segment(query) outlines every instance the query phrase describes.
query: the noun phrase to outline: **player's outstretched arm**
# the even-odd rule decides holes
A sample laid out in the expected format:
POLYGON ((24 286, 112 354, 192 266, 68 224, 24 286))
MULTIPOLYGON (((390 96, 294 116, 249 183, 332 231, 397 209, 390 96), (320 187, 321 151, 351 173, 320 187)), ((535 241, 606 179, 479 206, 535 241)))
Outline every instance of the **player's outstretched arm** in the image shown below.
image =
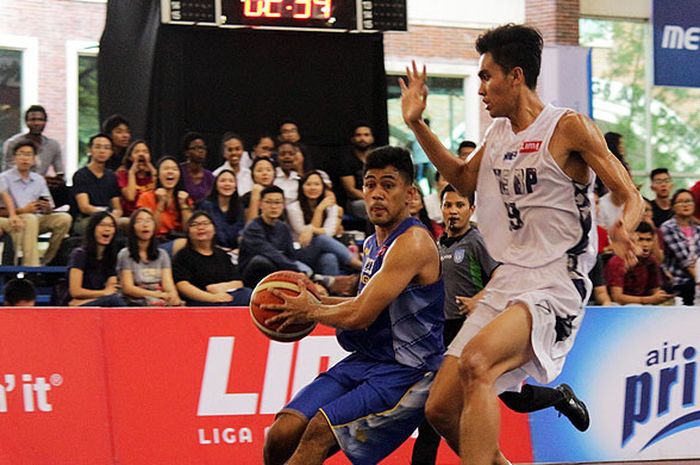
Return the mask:
POLYGON ((479 165, 483 152, 482 147, 465 162, 452 154, 440 141, 423 119, 423 113, 426 107, 428 94, 427 81, 427 74, 425 66, 419 71, 414 60, 410 69, 406 67, 407 81, 399 79, 402 96, 401 100, 403 117, 405 122, 415 135, 417 140, 431 161, 448 182, 464 195, 469 195, 475 191, 479 165))
POLYGON ((624 260, 627 265, 634 265, 637 261, 636 255, 637 249, 630 237, 641 220, 644 212, 644 203, 629 174, 623 165, 608 149, 600 129, 589 119, 579 114, 571 113, 562 117, 558 128, 562 134, 566 134, 572 151, 577 151, 611 192, 613 203, 622 209, 619 219, 614 223, 609 232, 609 237, 614 253, 624 260))
POLYGON ((388 250, 380 271, 371 278, 359 296, 334 305, 326 305, 317 303, 304 292, 295 297, 276 291, 272 291, 275 295, 284 300, 284 304, 270 304, 263 307, 283 311, 279 315, 267 320, 267 324, 278 322, 287 325, 308 321, 315 321, 330 326, 343 329, 363 329, 371 325, 385 308, 411 283, 429 284, 440 278, 439 258, 434 241, 423 228, 411 228, 397 239, 388 250))

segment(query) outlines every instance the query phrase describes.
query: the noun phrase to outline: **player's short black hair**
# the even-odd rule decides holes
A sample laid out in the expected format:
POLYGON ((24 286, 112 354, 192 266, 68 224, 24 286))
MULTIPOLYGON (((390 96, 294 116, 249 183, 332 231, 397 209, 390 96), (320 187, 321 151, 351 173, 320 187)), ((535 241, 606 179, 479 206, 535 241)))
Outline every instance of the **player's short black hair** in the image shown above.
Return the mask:
POLYGON ((461 142, 458 147, 458 151, 462 149, 463 148, 475 148, 477 147, 476 143, 470 140, 465 140, 461 142))
POLYGON ((487 31, 479 36, 476 42, 476 49, 480 56, 490 52, 495 62, 507 73, 518 66, 522 69, 527 87, 535 91, 540 70, 543 41, 541 33, 537 29, 527 26, 510 23, 487 31))
POLYGON ((388 166, 392 166, 397 169, 408 185, 412 185, 414 178, 414 168, 410 152, 403 148, 392 146, 384 146, 372 150, 368 155, 364 165, 363 176, 371 169, 381 169, 388 166))
POLYGON ((645 221, 641 221, 643 222, 640 222, 635 231, 638 233, 649 233, 654 234, 655 232, 654 228, 650 224, 645 221))
POLYGON ((275 185, 271 185, 262 189, 260 195, 260 200, 264 199, 265 196, 269 194, 279 193, 280 194, 284 197, 284 191, 279 186, 275 185))
POLYGON ((661 167, 660 168, 656 168, 651 171, 650 174, 650 180, 653 180, 655 176, 659 175, 660 174, 669 174, 669 170, 667 168, 661 167))
MULTIPOLYGON (((440 197, 440 203, 442 203, 447 192, 455 192, 459 193, 451 184, 447 184, 439 193, 440 197)), ((474 193, 472 193, 468 196, 466 196, 471 206, 475 206, 475 197, 474 193)))
POLYGON ((130 128, 130 122, 123 116, 119 114, 113 114, 105 119, 102 124, 101 129, 103 133, 109 134, 118 126, 122 124, 130 128))
POLYGON ((25 121, 27 121, 29 116, 30 111, 31 112, 41 112, 44 116, 44 120, 48 120, 47 112, 43 106, 34 104, 36 105, 32 105, 25 111, 24 116, 25 121))
POLYGON ((7 282, 4 287, 4 302, 6 306, 13 306, 22 301, 28 301, 32 302, 36 301, 36 292, 35 287, 32 282, 24 278, 14 278, 7 282))

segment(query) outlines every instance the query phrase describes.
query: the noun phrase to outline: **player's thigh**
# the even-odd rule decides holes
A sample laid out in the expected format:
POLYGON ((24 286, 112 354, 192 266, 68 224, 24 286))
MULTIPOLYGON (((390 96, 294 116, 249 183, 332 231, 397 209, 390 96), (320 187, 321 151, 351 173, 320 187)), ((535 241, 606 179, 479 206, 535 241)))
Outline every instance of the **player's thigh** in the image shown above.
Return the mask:
POLYGON ((532 317, 526 304, 519 301, 511 305, 483 328, 465 346, 460 357, 460 369, 463 376, 467 378, 474 376, 484 377, 494 380, 502 374, 522 366, 532 359, 533 355, 531 343, 532 317))
POLYGON ((459 359, 454 356, 445 356, 442 364, 431 387, 426 406, 426 414, 429 420, 439 420, 452 415, 459 416, 462 409, 462 388, 459 373, 459 359))

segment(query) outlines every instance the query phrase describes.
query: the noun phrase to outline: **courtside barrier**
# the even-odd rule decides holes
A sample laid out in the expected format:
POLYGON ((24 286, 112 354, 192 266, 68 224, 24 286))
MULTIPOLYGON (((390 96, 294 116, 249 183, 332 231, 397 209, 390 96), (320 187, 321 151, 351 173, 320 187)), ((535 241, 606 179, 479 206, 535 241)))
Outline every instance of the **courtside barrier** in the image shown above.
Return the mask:
MULTIPOLYGON (((246 309, 197 308, 179 309, 5 309, 0 314, 0 464, 113 464, 128 465, 227 464, 260 465, 265 429, 291 395, 344 355, 329 328, 320 327, 301 341, 289 345, 270 341, 254 328, 246 309)), ((696 355, 700 337, 700 312, 693 308, 590 308, 560 381, 570 383, 591 408, 591 430, 581 434, 553 410, 525 416, 503 410, 501 446, 513 462, 559 462, 668 459, 700 457, 696 355)), ((408 464, 413 444, 412 438, 382 464, 408 464)), ((438 464, 458 464, 454 454, 442 447, 438 464)), ((346 464, 347 460, 339 453, 327 463, 346 464)))

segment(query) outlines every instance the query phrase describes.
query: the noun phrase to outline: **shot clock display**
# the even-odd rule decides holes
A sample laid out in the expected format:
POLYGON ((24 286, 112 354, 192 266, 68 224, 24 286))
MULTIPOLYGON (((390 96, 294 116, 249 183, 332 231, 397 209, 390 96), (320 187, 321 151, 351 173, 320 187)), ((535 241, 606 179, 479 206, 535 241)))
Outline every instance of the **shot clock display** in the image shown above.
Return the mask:
POLYGON ((338 29, 351 30, 356 28, 356 0, 222 0, 222 13, 225 19, 224 24, 229 25, 240 25, 278 27, 290 27, 324 29, 338 29))

